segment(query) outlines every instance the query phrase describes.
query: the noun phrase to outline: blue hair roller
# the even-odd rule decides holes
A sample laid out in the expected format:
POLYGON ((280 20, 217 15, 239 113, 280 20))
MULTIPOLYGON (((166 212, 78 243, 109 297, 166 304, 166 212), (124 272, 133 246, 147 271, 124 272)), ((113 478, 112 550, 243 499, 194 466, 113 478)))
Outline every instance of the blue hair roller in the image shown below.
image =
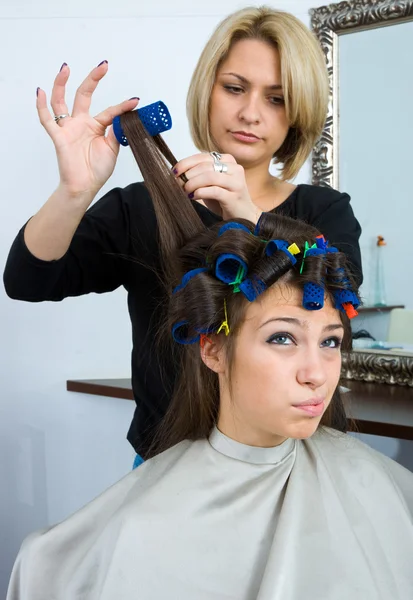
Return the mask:
POLYGON ((356 294, 351 290, 341 290, 333 292, 333 294, 335 301, 335 308, 343 311, 343 304, 350 303, 353 305, 354 309, 356 309, 360 306, 360 302, 356 294))
POLYGON ((218 279, 227 284, 232 284, 237 278, 240 268, 244 269, 243 270, 243 275, 245 276, 247 272, 248 268, 246 263, 241 258, 236 255, 232 254, 220 254, 216 260, 215 267, 215 274, 218 279))
POLYGON ((197 268, 189 271, 183 276, 180 284, 174 288, 172 293, 174 294, 184 288, 190 280, 191 279, 195 276, 202 272, 205 272, 209 270, 206 268, 197 268))
MULTIPOLYGON (((141 121, 149 135, 153 137, 166 131, 171 129, 172 125, 172 118, 166 105, 161 101, 159 101, 138 109, 137 112, 141 121)), ((123 131, 120 120, 120 116, 116 116, 113 120, 113 131, 118 142, 123 146, 128 146, 129 144, 127 139, 123 131)))
POLYGON ((324 304, 324 300, 325 292, 323 287, 317 284, 309 282, 304 285, 302 306, 307 310, 319 310, 323 308, 324 304))
POLYGON ((246 279, 240 284, 239 288, 240 290, 248 301, 251 302, 255 301, 257 297, 261 294, 266 291, 267 287, 264 282, 263 282, 257 278, 252 279, 246 279))
POLYGON ((220 237, 226 231, 233 229, 237 229, 242 230, 248 233, 249 234, 251 234, 251 232, 245 225, 235 222, 228 222, 221 227, 218 232, 218 237, 220 237))
POLYGON ((291 261, 292 265, 296 264, 297 260, 295 257, 288 249, 290 245, 287 241, 283 240, 270 240, 267 244, 265 252, 267 256, 272 256, 276 250, 283 251, 291 261))
POLYGON ((172 330, 172 335, 175 342, 185 345, 193 344, 198 342, 200 338, 199 334, 191 338, 185 338, 184 331, 179 331, 184 327, 189 325, 188 321, 179 321, 173 325, 172 330))
POLYGON ((260 234, 261 224, 262 224, 261 222, 265 214, 267 213, 263 212, 262 212, 256 224, 254 231, 254 235, 258 237, 260 234))

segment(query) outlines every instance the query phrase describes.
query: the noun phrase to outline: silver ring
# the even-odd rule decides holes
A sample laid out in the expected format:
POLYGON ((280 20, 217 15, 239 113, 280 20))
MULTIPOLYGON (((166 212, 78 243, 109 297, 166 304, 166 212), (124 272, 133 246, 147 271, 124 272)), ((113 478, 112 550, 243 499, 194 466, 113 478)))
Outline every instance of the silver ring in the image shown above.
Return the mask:
POLYGON ((227 173, 228 172, 228 168, 227 164, 223 163, 219 161, 216 161, 213 166, 215 172, 223 173, 227 173))
POLYGON ((222 157, 222 155, 218 152, 213 151, 209 153, 212 157, 214 161, 214 165, 215 164, 219 163, 222 157))
POLYGON ((60 115, 56 115, 55 114, 54 119, 57 124, 60 120, 70 116, 69 114, 64 114, 60 115))

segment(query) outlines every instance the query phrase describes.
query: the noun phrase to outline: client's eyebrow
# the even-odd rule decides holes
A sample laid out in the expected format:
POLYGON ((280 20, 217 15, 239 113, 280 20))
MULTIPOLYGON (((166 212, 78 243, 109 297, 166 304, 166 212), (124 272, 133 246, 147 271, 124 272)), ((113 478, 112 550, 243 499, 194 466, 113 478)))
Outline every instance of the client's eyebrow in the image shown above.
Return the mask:
MULTIPOLYGON (((259 328, 259 329, 271 322, 282 322, 290 324, 296 325, 304 329, 308 329, 308 322, 296 318, 286 317, 280 317, 276 318, 271 318, 264 322, 259 328)), ((342 323, 334 323, 324 327, 323 330, 327 332, 334 331, 340 329, 344 330, 344 327, 342 323)))
MULTIPOLYGON (((234 77, 238 79, 242 82, 247 85, 250 85, 250 81, 244 77, 238 74, 231 72, 227 72, 229 73, 223 73, 220 75, 229 75, 234 77)), ((276 84, 268 86, 267 87, 266 85, 267 89, 274 90, 282 90, 282 85, 280 84, 276 84)))

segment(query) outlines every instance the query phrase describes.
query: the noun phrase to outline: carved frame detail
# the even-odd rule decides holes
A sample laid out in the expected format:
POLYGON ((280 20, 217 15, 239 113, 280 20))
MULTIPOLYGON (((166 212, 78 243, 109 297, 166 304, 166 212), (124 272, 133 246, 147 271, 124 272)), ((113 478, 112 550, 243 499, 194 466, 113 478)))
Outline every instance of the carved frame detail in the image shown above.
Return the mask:
POLYGON ((413 356, 386 353, 363 351, 354 351, 347 353, 343 353, 342 360, 342 368, 341 375, 344 379, 348 379, 360 381, 382 383, 396 385, 400 385, 413 387, 413 356))

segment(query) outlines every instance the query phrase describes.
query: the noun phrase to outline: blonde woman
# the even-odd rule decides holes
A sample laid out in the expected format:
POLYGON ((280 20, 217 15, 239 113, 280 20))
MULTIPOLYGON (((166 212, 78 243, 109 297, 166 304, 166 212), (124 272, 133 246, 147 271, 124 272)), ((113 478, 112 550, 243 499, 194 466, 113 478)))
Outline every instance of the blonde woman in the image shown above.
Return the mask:
MULTIPOLYGON (((205 225, 211 226, 222 218, 244 218, 256 223, 263 210, 301 219, 318 228, 331 242, 347 255, 357 278, 361 280, 361 263, 358 243, 360 227, 352 212, 348 196, 330 189, 290 183, 306 159, 322 130, 327 110, 328 84, 324 57, 314 37, 302 23, 290 14, 264 7, 243 9, 229 16, 219 25, 206 45, 192 79, 188 97, 188 114, 194 141, 201 153, 180 161, 174 168, 177 177, 185 172, 188 179, 185 190, 205 225), (279 179, 269 174, 271 161, 280 163, 282 170, 279 179), (212 150, 222 155, 211 156, 212 150)), ((6 291, 11 298, 29 301, 59 300, 92 292, 109 292, 121 286, 126 287, 133 335, 132 384, 137 407, 127 438, 140 456, 145 457, 157 427, 169 405, 176 377, 176 364, 172 356, 159 357, 155 342, 160 316, 156 310, 165 291, 155 272, 160 263, 156 220, 151 199, 143 183, 134 183, 123 189, 114 189, 88 208, 114 170, 119 149, 111 124, 114 117, 137 108, 138 99, 131 99, 92 117, 89 112, 93 93, 109 67, 104 61, 91 72, 78 89, 71 113, 65 102, 65 89, 69 76, 69 68, 65 63, 56 77, 51 96, 51 106, 56 120, 47 107, 45 92, 39 88, 37 96, 38 117, 55 145, 61 182, 44 205, 19 232, 9 254, 4 277, 6 291)))

